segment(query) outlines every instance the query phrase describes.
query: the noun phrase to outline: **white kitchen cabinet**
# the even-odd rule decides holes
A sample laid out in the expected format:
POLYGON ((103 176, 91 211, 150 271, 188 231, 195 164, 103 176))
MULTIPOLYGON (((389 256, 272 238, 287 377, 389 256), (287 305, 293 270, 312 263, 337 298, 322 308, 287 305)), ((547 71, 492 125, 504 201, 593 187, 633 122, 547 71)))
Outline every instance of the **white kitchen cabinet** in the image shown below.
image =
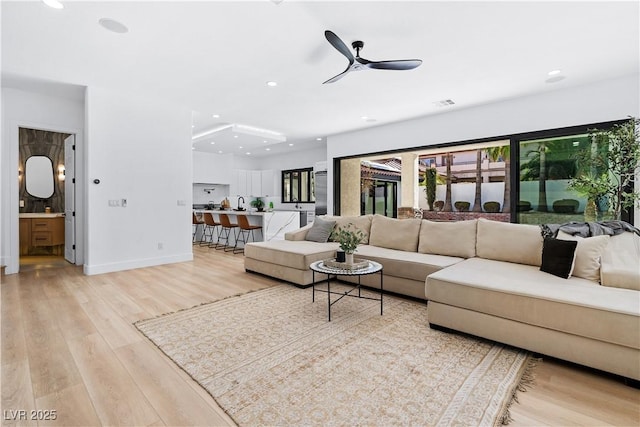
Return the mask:
POLYGON ((274 175, 274 170, 243 170, 235 169, 232 174, 233 178, 232 179, 230 195, 235 196, 240 195, 254 197, 268 197, 277 195, 275 190, 274 175))
POLYGON ((192 152, 193 166, 193 183, 224 184, 232 184, 230 163, 227 156, 201 152, 192 152))
POLYGON ((273 197, 279 195, 275 187, 275 175, 274 170, 263 170, 259 172, 261 172, 261 176, 262 196, 267 197, 273 197))
POLYGON ((257 170, 251 170, 253 171, 248 171, 251 178, 250 183, 250 190, 249 194, 253 197, 260 197, 264 196, 262 186, 262 180, 261 171, 257 170))
POLYGON ((231 190, 230 195, 233 196, 240 196, 238 195, 247 196, 250 194, 250 187, 251 183, 250 176, 248 177, 248 172, 250 175, 250 171, 244 170, 233 170, 233 181, 231 190))

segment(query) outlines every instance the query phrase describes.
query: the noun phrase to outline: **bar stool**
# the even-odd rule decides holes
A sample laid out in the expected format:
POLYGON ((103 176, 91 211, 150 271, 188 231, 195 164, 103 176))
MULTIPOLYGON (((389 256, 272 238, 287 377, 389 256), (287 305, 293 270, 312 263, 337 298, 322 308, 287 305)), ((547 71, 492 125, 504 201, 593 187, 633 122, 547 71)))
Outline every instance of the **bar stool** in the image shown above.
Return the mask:
POLYGON ((229 238, 233 229, 234 239, 235 241, 237 238, 235 229, 239 227, 237 223, 231 223, 227 214, 220 213, 219 217, 221 229, 218 238, 218 243, 215 248, 218 249, 222 248, 226 252, 234 249, 235 248, 229 245, 229 238), (224 246, 218 247, 221 239, 225 240, 224 246))
MULTIPOLYGON (((192 236, 192 244, 196 244, 196 235, 198 231, 198 226, 205 226, 204 222, 199 219, 198 218, 196 214, 192 210, 192 226, 194 226, 194 230, 192 236)), ((203 240, 199 241, 202 242, 202 241, 203 240)))
POLYGON ((238 250, 237 245, 238 241, 244 242, 244 244, 248 243, 248 238, 250 234, 253 241, 255 241, 254 230, 262 230, 262 226, 254 225, 250 225, 246 215, 238 215, 237 220, 239 228, 239 234, 236 240, 234 247, 234 253, 244 253, 244 246, 238 250))
MULTIPOLYGON (((207 244, 210 248, 214 244, 213 240, 213 236, 215 229, 221 225, 214 220, 213 216, 210 212, 206 212, 203 214, 204 224, 204 229, 203 238, 200 243, 200 245, 207 244), (207 237, 209 237, 209 241, 207 243, 207 237), (207 235, 207 230, 209 232, 207 235)), ((219 231, 218 234, 218 239, 216 239, 216 247, 219 239, 219 231)))

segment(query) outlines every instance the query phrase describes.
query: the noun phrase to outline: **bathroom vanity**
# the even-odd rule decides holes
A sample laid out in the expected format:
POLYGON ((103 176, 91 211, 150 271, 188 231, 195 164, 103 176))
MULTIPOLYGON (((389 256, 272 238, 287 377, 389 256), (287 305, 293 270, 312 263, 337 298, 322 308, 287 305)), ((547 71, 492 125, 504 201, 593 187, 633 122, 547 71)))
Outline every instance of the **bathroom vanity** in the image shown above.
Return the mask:
POLYGON ((38 255, 45 254, 42 248, 50 249, 46 253, 57 254, 62 254, 65 241, 64 227, 65 227, 64 216, 60 213, 21 213, 19 216, 19 227, 20 255, 38 255))

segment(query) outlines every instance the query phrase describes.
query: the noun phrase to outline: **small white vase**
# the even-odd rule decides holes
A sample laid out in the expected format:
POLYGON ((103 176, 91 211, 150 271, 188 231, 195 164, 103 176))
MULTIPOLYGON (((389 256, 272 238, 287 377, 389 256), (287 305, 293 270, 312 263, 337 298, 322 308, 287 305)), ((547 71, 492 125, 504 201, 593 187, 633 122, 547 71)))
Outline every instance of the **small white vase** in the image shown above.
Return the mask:
POLYGON ((345 262, 350 265, 354 263, 354 254, 352 253, 346 253, 345 256, 345 262))

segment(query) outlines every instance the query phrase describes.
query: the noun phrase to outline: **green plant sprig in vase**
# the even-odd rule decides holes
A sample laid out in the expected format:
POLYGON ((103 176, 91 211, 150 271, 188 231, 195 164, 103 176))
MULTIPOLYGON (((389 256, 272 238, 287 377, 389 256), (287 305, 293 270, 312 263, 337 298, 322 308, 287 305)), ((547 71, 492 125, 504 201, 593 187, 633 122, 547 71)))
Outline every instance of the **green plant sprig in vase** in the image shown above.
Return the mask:
POLYGON ((364 240, 365 236, 363 232, 355 227, 351 222, 345 227, 337 227, 332 233, 332 240, 339 242, 340 249, 344 251, 346 255, 346 261, 349 265, 353 263, 353 255, 356 250, 358 245, 364 240))
POLYGON ((254 207, 255 208, 259 211, 262 211, 264 208, 265 204, 263 200, 259 197, 258 197, 250 202, 250 206, 254 207))

